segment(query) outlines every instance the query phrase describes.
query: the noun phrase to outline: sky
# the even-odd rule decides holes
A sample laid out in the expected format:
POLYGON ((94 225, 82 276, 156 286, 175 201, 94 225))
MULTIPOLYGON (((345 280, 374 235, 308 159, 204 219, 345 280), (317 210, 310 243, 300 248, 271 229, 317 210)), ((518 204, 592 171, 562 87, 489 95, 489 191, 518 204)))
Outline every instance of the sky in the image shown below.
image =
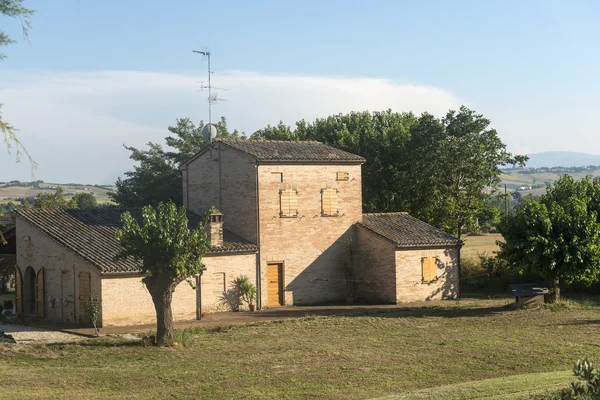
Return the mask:
MULTIPOLYGON (((162 143, 177 118, 188 117, 197 122, 208 120, 207 93, 198 90, 207 79, 207 60, 191 50, 211 51, 212 82, 223 101, 213 106, 213 121, 224 115, 230 127, 250 134, 257 129, 283 121, 288 124, 351 111, 382 110, 429 112, 439 116, 464 104, 489 118, 510 151, 522 154, 549 151, 577 151, 600 155, 600 23, 600 1, 585 1, 462 1, 380 1, 322 0, 250 1, 56 0, 24 0, 24 5, 35 10, 28 42, 22 38, 19 21, 0 16, 0 27, 18 41, 1 49, 8 57, 0 63, 0 100, 3 118, 19 129, 19 138, 39 164, 34 177, 49 182, 110 183, 133 166, 124 145, 142 147, 149 141, 162 143)), ((0 142, 0 180, 31 180, 32 174, 28 163, 16 163, 0 142)))

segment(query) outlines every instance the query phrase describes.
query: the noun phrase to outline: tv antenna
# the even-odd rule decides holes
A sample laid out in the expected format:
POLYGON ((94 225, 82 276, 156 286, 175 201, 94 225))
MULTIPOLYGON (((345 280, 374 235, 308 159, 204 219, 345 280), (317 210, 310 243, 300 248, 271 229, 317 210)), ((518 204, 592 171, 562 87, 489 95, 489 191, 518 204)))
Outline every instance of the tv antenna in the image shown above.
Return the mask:
POLYGON ((203 51, 193 50, 194 53, 200 54, 207 58, 208 72, 208 85, 201 81, 200 91, 208 90, 209 120, 203 131, 208 131, 212 133, 210 138, 211 140, 217 135, 216 130, 216 126, 212 124, 212 105, 216 104, 220 101, 226 101, 226 99, 219 98, 217 93, 212 94, 212 89, 227 90, 227 89, 212 86, 211 81, 211 75, 214 73, 211 69, 211 53, 208 51, 203 51))

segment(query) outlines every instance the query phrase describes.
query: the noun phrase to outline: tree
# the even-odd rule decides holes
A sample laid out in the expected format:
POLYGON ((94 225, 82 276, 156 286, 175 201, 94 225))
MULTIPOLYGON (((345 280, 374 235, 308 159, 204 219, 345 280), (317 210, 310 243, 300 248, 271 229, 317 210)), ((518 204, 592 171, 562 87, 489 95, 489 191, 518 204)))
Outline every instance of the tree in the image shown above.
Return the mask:
POLYGON ((527 200, 516 212, 505 217, 498 228, 505 241, 500 243, 500 256, 521 272, 526 271, 536 274, 553 285, 553 301, 560 302, 560 281, 571 283, 577 281, 590 284, 598 280, 600 269, 600 180, 589 177, 577 182, 573 177, 566 175, 555 182, 554 186, 549 186, 546 194, 542 195, 538 201, 527 200))
POLYGON ((33 203, 33 208, 42 209, 67 208, 76 208, 76 203, 73 199, 67 200, 64 196, 64 191, 62 187, 58 187, 53 193, 41 193, 36 196, 33 203))
MULTIPOLYGON (((167 128, 172 135, 165 138, 166 144, 173 150, 165 150, 160 144, 149 142, 147 150, 142 150, 132 147, 125 146, 131 153, 130 158, 138 163, 133 170, 125 173, 126 179, 117 179, 115 191, 109 193, 110 198, 121 207, 140 207, 146 205, 156 206, 158 203, 171 201, 178 205, 183 204, 183 198, 181 177, 179 166, 210 144, 202 135, 202 121, 198 127, 188 118, 176 120, 176 125, 167 128)), ((236 130, 229 132, 224 116, 216 125, 221 137, 239 137, 240 133, 236 130)))
POLYGON ((94 195, 90 193, 79 193, 73 196, 72 201, 75 207, 80 209, 97 208, 97 201, 94 195))
POLYGON ((510 155, 495 130, 489 128, 490 120, 463 106, 459 111, 450 111, 441 120, 426 112, 417 118, 411 113, 395 113, 390 110, 382 112, 353 112, 345 115, 341 114, 319 119, 312 123, 298 121, 294 130, 282 123, 259 130, 251 136, 256 139, 287 140, 316 140, 365 157, 367 161, 363 169, 363 209, 367 212, 406 211, 428 222, 460 237, 465 227, 473 225, 477 216, 481 214, 489 195, 485 190, 494 190, 500 181, 500 166, 508 164, 523 164, 528 157, 510 155))
MULTIPOLYGON (((27 40, 30 27, 30 18, 35 11, 22 6, 23 0, 0 0, 0 14, 10 17, 19 19, 24 37, 27 40)), ((15 147, 17 160, 20 161, 20 155, 24 152, 30 162, 32 169, 37 165, 33 160, 29 153, 19 140, 17 134, 17 129, 2 119, 1 109, 2 105, 0 103, 0 131, 3 136, 3 141, 6 146, 9 153, 11 152, 11 148, 15 147)), ((5 46, 16 42, 5 32, 0 30, 0 46, 5 46)), ((7 56, 3 53, 0 53, 0 60, 3 60, 7 56)))
POLYGON ((97 322, 101 312, 101 301, 99 297, 91 293, 88 298, 84 300, 83 304, 83 308, 93 325, 96 336, 99 336, 99 331, 97 327, 97 322))
POLYGON ((509 164, 524 166, 527 156, 514 156, 506 151, 506 147, 499 137, 495 129, 491 129, 489 120, 462 105, 458 112, 451 109, 441 121, 428 114, 423 114, 412 130, 405 160, 407 167, 406 193, 409 197, 410 209, 411 214, 460 237, 465 227, 472 224, 474 219, 482 210, 489 195, 485 190, 490 188, 493 194, 500 183, 501 166, 509 164))
POLYGON ((185 207, 178 207, 172 202, 158 204, 157 209, 150 206, 144 206, 142 212, 142 226, 135 220, 129 212, 123 213, 121 219, 124 228, 116 231, 116 237, 122 248, 118 254, 116 259, 125 259, 132 257, 136 260, 141 261, 140 272, 145 276, 142 280, 151 295, 155 307, 157 319, 157 333, 156 344, 160 346, 171 344, 173 334, 173 322, 171 304, 173 293, 178 284, 201 272, 203 266, 202 258, 211 246, 202 223, 195 229, 189 229, 185 207))
POLYGON ((361 155, 367 159, 362 171, 363 191, 363 208, 365 212, 406 210, 408 200, 403 194, 403 183, 406 173, 404 164, 400 162, 405 155, 406 146, 410 138, 410 130, 417 120, 413 113, 398 113, 388 110, 379 112, 352 112, 348 114, 340 114, 318 119, 311 123, 302 120, 297 122, 294 130, 282 123, 255 132, 251 138, 274 140, 316 140, 355 154, 361 155))

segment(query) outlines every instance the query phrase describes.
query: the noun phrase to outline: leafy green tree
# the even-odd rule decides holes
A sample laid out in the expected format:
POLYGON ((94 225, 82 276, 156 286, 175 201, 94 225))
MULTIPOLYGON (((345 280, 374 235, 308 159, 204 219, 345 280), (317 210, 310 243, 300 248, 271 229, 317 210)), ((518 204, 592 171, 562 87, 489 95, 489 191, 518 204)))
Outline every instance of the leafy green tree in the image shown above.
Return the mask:
MULTIPOLYGON (((140 207, 146 205, 156 205, 161 202, 171 201, 178 205, 183 204, 182 184, 179 165, 188 160, 207 146, 208 142, 202 135, 203 122, 197 126, 188 118, 176 120, 176 125, 167 128, 172 135, 165 139, 167 147, 171 148, 166 150, 160 144, 149 142, 148 149, 142 150, 132 147, 125 146, 131 153, 130 158, 137 163, 132 171, 125 172, 125 179, 119 178, 116 183, 116 190, 108 194, 110 198, 121 207, 140 207)), ((220 137, 239 137, 240 133, 236 130, 229 132, 226 119, 223 118, 216 124, 220 137)))
POLYGON ((41 193, 36 196, 33 203, 33 208, 42 209, 67 208, 76 208, 77 204, 73 199, 67 200, 64 195, 64 191, 62 187, 58 187, 53 193, 41 193))
POLYGON ((89 193, 79 193, 73 196, 72 201, 76 208, 84 209, 93 208, 97 208, 97 200, 93 194, 89 193))
POLYGON ((550 282, 553 286, 554 301, 560 301, 560 281, 571 283, 577 281, 589 284, 597 282, 600 272, 600 180, 589 177, 577 182, 573 177, 565 175, 548 188, 546 194, 542 195, 538 201, 527 200, 516 212, 505 217, 498 228, 505 241, 500 243, 500 256, 521 272, 531 272, 550 282))
POLYGON ((449 111, 442 120, 426 113, 417 118, 411 113, 395 113, 390 110, 382 112, 354 112, 344 115, 335 115, 308 123, 304 120, 297 122, 294 130, 280 122, 278 126, 269 126, 254 133, 252 137, 258 139, 285 140, 317 140, 364 157, 368 160, 363 169, 363 209, 368 212, 407 211, 418 217, 460 237, 465 227, 473 225, 476 217, 481 214, 489 195, 484 189, 495 189, 501 179, 499 166, 509 164, 523 164, 527 158, 523 156, 511 156, 493 128, 489 129, 490 121, 464 106, 458 111, 449 111))
POLYGON ((157 209, 150 206, 144 206, 142 212, 142 222, 141 226, 128 212, 123 213, 121 217, 123 228, 117 231, 116 237, 122 248, 116 259, 126 259, 131 257, 141 262, 141 273, 145 276, 142 280, 151 295, 155 307, 157 319, 157 333, 156 344, 160 346, 171 344, 173 336, 173 320, 171 306, 173 292, 179 283, 201 272, 203 266, 202 258, 211 246, 202 223, 195 229, 190 229, 185 209, 170 203, 159 203, 157 209))
POLYGON ((410 213, 460 237, 465 227, 470 225, 485 205, 485 201, 489 196, 485 190, 490 189, 494 192, 500 182, 500 166, 510 164, 524 166, 527 156, 514 156, 506 151, 506 147, 499 137, 495 129, 490 128, 490 121, 474 111, 463 106, 457 111, 450 110, 443 119, 439 120, 428 114, 423 114, 411 132, 412 136, 406 153, 407 170, 406 191, 410 200, 410 213))
MULTIPOLYGON (((30 27, 30 17, 33 15, 34 11, 23 6, 23 0, 0 0, 0 14, 8 17, 17 18, 20 22, 24 38, 28 39, 28 34, 30 27)), ((13 146, 16 150, 17 161, 20 161, 21 154, 24 153, 29 159, 32 169, 36 167, 36 165, 29 153, 19 140, 17 134, 17 129, 2 119, 1 109, 2 105, 0 103, 0 131, 3 136, 3 142, 7 147, 9 154, 13 146)), ((0 31, 0 47, 15 43, 15 42, 5 31, 0 31)), ((0 60, 3 60, 7 56, 3 53, 0 53, 0 60)))
POLYGON ((380 112, 352 112, 346 115, 341 114, 319 119, 309 124, 304 120, 297 122, 294 130, 280 122, 278 126, 270 126, 254 133, 251 138, 274 140, 316 140, 355 154, 361 155, 367 159, 362 171, 363 191, 363 209, 368 212, 405 210, 407 206, 407 198, 402 194, 406 172, 406 165, 402 162, 410 136, 410 130, 417 120, 413 113, 396 113, 388 110, 380 112))

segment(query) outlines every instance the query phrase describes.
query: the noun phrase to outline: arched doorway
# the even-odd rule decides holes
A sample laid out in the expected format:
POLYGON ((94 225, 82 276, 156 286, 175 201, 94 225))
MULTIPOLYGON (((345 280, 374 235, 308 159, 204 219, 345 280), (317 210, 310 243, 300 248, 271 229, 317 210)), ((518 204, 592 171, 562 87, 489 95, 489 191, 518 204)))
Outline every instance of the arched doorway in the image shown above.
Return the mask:
POLYGON ((30 266, 26 268, 23 278, 23 286, 22 290, 23 298, 23 313, 26 315, 32 315, 36 314, 36 274, 33 268, 30 266))

